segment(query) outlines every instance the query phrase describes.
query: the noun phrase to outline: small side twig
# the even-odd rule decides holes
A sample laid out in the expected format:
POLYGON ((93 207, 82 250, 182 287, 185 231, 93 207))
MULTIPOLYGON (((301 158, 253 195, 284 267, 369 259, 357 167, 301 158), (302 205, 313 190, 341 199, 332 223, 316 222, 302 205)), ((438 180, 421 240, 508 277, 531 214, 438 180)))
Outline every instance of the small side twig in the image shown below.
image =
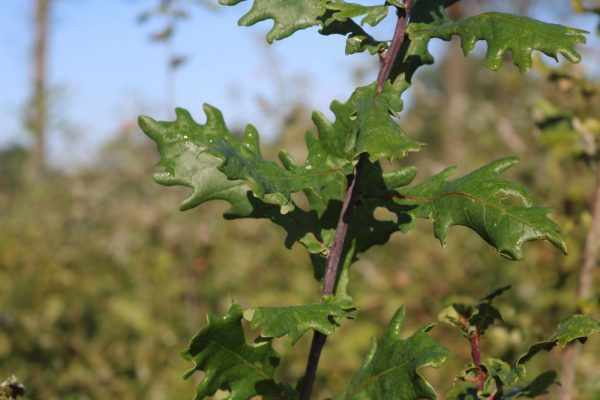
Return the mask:
MULTIPOLYGON (((356 191, 362 167, 367 154, 363 152, 354 168, 353 174, 348 177, 348 186, 337 226, 333 244, 328 256, 322 293, 323 296, 334 293, 340 261, 351 217, 356 205, 355 200, 356 191)), ((414 0, 405 0, 405 8, 398 8, 398 20, 392 41, 389 50, 381 59, 381 64, 377 79, 378 83, 378 90, 382 89, 390 74, 394 62, 405 39, 408 20, 414 0)), ((310 400, 321 352, 327 337, 315 330, 300 396, 300 400, 310 400)))
POLYGON ((480 335, 478 331, 474 332, 470 335, 471 353, 474 364, 479 368, 477 371, 478 378, 476 382, 475 381, 477 388, 479 391, 483 390, 485 382, 486 376, 481 368, 481 360, 480 345, 479 343, 480 335))
POLYGON ((477 378, 473 380, 477 387, 478 391, 483 390, 486 378, 486 374, 484 372, 481 368, 481 359, 480 342, 479 342, 481 334, 480 328, 478 326, 475 332, 469 333, 469 325, 468 323, 469 315, 461 314, 459 321, 460 321, 463 330, 469 337, 470 344, 471 348, 471 354, 474 365, 477 367, 477 378))

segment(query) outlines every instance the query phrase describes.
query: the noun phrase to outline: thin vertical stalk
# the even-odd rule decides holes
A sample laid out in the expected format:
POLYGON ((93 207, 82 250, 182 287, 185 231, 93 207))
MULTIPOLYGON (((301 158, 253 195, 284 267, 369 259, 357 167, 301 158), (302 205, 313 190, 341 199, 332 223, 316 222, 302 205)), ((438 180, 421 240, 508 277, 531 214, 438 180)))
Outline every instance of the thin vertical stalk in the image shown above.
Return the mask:
MULTIPOLYGON (((355 198, 362 167, 367 154, 363 152, 354 168, 352 175, 348 177, 348 184, 337 226, 333 244, 327 259, 322 295, 334 294, 340 262, 351 217, 356 206, 355 198)), ((398 8, 398 20, 389 50, 382 58, 377 79, 379 92, 382 89, 389 76, 400 49, 405 39, 410 10, 413 4, 413 0, 405 0, 405 8, 398 8)), ((321 353, 326 341, 326 336, 315 331, 312 342, 300 397, 301 400, 310 400, 321 353)))
MULTIPOLYGON (((578 304, 585 301, 590 297, 593 280, 594 267, 596 266, 598 257, 600 228, 600 161, 597 161, 596 182, 591 208, 592 216, 592 221, 586 239, 581 269, 580 271, 577 290, 577 298, 578 304)), ((571 400, 573 395, 573 390, 577 361, 581 350, 581 346, 576 340, 567 346, 564 353, 560 377, 561 386, 558 399, 563 400, 571 400)))
POLYGON ((46 86, 47 64, 47 48, 49 25, 49 12, 51 0, 37 0, 35 3, 34 17, 33 21, 35 34, 32 57, 33 59, 33 90, 31 106, 31 118, 30 125, 33 135, 34 142, 33 147, 29 155, 27 173, 29 179, 35 182, 40 180, 43 174, 44 167, 45 140, 47 125, 47 90, 46 86))
MULTIPOLYGON (((481 366, 480 337, 479 330, 476 332, 472 333, 470 337, 471 351, 472 358, 474 363, 477 367, 481 366)), ((480 368, 477 373, 478 377, 476 384, 477 388, 479 391, 483 390, 484 385, 486 377, 484 372, 480 368)))
POLYGON ((379 71, 377 79, 378 83, 378 89, 381 90, 389 77, 401 47, 404 42, 409 19, 410 15, 410 11, 413 5, 413 0, 405 0, 405 8, 397 8, 398 18, 393 38, 387 53, 382 57, 379 71))
MULTIPOLYGON (((337 226, 333 244, 327 259, 322 296, 328 295, 334 293, 338 269, 351 217, 353 213, 356 203, 355 197, 362 166, 367 153, 362 153, 358 162, 355 166, 352 175, 348 176, 348 186, 337 226)), ((304 377, 304 381, 301 393, 300 400, 308 400, 311 396, 321 352, 326 340, 326 336, 315 330, 304 377)))

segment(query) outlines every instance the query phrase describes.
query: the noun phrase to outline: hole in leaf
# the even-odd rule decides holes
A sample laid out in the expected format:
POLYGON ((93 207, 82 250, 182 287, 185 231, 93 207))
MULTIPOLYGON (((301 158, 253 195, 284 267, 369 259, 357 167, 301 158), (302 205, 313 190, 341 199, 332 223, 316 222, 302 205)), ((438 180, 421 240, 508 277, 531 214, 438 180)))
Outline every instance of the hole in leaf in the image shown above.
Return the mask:
POLYGON ((296 193, 292 193, 291 198, 294 203, 300 208, 305 211, 310 209, 310 205, 308 200, 306 196, 303 192, 298 192, 296 193))
POLYGON ((386 208, 382 207, 377 207, 374 211, 374 218, 379 221, 391 221, 396 222, 397 220, 397 215, 386 208))
POLYGON ((506 206, 513 207, 519 207, 526 206, 524 199, 520 194, 516 193, 511 193, 501 190, 493 196, 500 199, 500 203, 506 206))

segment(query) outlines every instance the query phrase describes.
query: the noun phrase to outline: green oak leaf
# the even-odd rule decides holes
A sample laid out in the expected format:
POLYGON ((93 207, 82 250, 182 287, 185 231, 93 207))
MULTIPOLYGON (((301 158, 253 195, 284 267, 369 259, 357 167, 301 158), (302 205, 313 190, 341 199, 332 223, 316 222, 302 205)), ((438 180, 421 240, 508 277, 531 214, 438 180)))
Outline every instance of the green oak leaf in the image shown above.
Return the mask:
POLYGON ((348 3, 338 0, 332 0, 326 4, 326 9, 334 11, 331 17, 338 21, 343 22, 347 21, 347 19, 356 17, 366 15, 361 21, 361 25, 368 24, 371 26, 375 26, 387 16, 388 12, 388 6, 385 5, 381 6, 365 6, 354 3, 348 3))
MULTIPOLYGON (((350 18, 367 14, 360 23, 375 26, 387 15, 388 5, 376 6, 364 6, 359 4, 347 3, 341 0, 330 1, 326 0, 254 0, 252 7, 237 23, 241 26, 251 26, 258 22, 270 19, 274 21, 273 28, 267 33, 267 41, 271 43, 275 40, 280 40, 290 36, 297 31, 314 26, 320 26, 319 34, 328 35, 337 34, 363 37, 365 42, 371 45, 379 43, 350 18)), ((230 6, 238 4, 244 0, 219 0, 220 4, 230 6)), ((390 4, 398 2, 395 0, 390 4)))
MULTIPOLYGON (((411 17, 407 32, 409 37, 404 41, 389 78, 393 83, 401 88, 402 93, 410 87, 414 73, 420 67, 434 63, 434 59, 428 49, 429 42, 433 38, 448 40, 453 35, 450 31, 463 36, 463 49, 472 49, 475 43, 473 40, 489 40, 495 45, 494 49, 503 49, 502 53, 515 45, 515 39, 523 28, 527 30, 534 26, 544 26, 544 33, 551 32, 553 39, 541 43, 542 36, 534 33, 527 36, 536 47, 526 48, 521 41, 516 45, 517 49, 522 48, 519 54, 519 58, 514 58, 522 72, 528 70, 527 64, 530 60, 530 55, 533 50, 548 51, 549 56, 556 57, 557 53, 564 51, 570 60, 578 60, 579 56, 573 49, 574 43, 585 43, 585 38, 579 35, 587 32, 545 23, 533 20, 527 18, 528 24, 524 26, 517 25, 518 19, 523 17, 510 16, 508 21, 495 18, 493 28, 488 22, 489 30, 480 31, 476 25, 485 19, 503 15, 496 13, 489 13, 476 17, 470 17, 454 22, 445 15, 444 10, 458 0, 432 0, 422 1, 415 1, 411 13, 411 17), (491 37, 490 33, 498 33, 500 27, 504 35, 491 37)), ((501 67, 502 55, 494 53, 488 41, 488 66, 501 67)))
POLYGON ((495 381, 497 387, 515 385, 519 380, 519 378, 509 364, 499 359, 488 357, 483 360, 481 365, 487 373, 488 377, 486 381, 486 388, 490 383, 495 381))
POLYGON ((481 335, 485 334, 485 331, 497 321, 504 321, 498 309, 489 303, 481 303, 474 307, 470 307, 463 304, 454 304, 442 310, 438 316, 438 320, 444 322, 461 329, 462 334, 469 339, 473 333, 481 335))
MULTIPOLYGON (((274 22, 273 28, 267 33, 267 40, 270 44, 275 40, 280 40, 290 36, 297 31, 313 26, 322 24, 321 18, 326 11, 325 5, 328 0, 254 0, 252 7, 237 23, 241 26, 251 26, 258 22, 272 19, 274 22)), ((243 0, 219 0, 219 4, 230 6, 240 3, 243 0)))
POLYGON ((438 367, 445 359, 449 351, 433 341, 427 332, 433 328, 434 324, 428 325, 420 329, 407 339, 401 339, 399 335, 405 318, 405 310, 403 305, 395 314, 382 336, 379 344, 374 340, 364 363, 352 380, 344 395, 340 398, 345 400, 354 399, 376 399, 391 398, 399 400, 437 399, 437 395, 429 383, 420 376, 417 370, 425 366, 438 367))
POLYGON ((501 296, 506 291, 511 289, 512 288, 511 284, 503 287, 495 289, 491 291, 485 296, 481 299, 480 300, 480 301, 484 301, 491 302, 497 297, 501 296))
MULTIPOLYGON (((163 172, 156 173, 153 177, 156 182, 165 186, 182 185, 192 188, 193 192, 182 202, 180 209, 183 211, 194 207, 204 202, 217 199, 226 200, 233 198, 232 205, 237 204, 245 199, 245 194, 249 189, 243 181, 231 181, 222 173, 217 168, 221 161, 217 158, 206 153, 200 153, 190 150, 186 143, 187 135, 181 134, 182 140, 176 137, 189 129, 191 118, 184 111, 178 111, 183 114, 173 123, 159 123, 148 117, 140 117, 139 124, 142 130, 157 142, 158 149, 162 157, 157 166, 166 168, 163 172), (167 138, 174 137, 171 141, 167 138)), ((252 207, 247 204, 235 207, 235 213, 244 214, 250 212, 252 207)), ((212 116, 206 125, 213 125, 213 129, 219 129, 219 121, 212 116)))
POLYGON ((556 379, 557 375, 555 371, 548 371, 541 374, 532 381, 527 381, 521 380, 515 371, 511 368, 509 364, 501 360, 493 358, 486 358, 482 363, 482 367, 487 373, 488 377, 484 386, 484 392, 491 393, 496 388, 500 389, 501 396, 497 400, 506 399, 513 399, 521 397, 533 398, 547 394, 550 386, 557 383, 556 379))
POLYGON ((335 122, 330 122, 324 114, 318 111, 314 111, 311 118, 317 127, 319 134, 319 139, 327 152, 341 158, 348 160, 352 160, 355 155, 356 133, 354 128, 356 119, 352 117, 356 112, 358 105, 356 92, 354 92, 346 102, 342 103, 336 100, 331 103, 330 109, 335 116, 335 122))
POLYGON ((372 55, 377 53, 381 54, 388 49, 389 45, 388 41, 376 41, 370 40, 370 37, 362 35, 351 35, 347 38, 345 50, 345 54, 348 55, 362 52, 367 51, 372 55))
POLYGON ((539 342, 531 346, 526 353, 518 358, 515 363, 515 369, 518 375, 522 378, 525 374, 525 369, 524 364, 531 360, 537 354, 543 350, 549 351, 556 346, 563 348, 570 342, 577 339, 584 343, 589 336, 596 333, 600 333, 600 323, 594 319, 585 315, 577 314, 569 317, 560 322, 557 331, 547 340, 539 342))
POLYGON ((243 311, 240 305, 230 300, 231 304, 227 315, 222 318, 208 313, 208 324, 201 329, 192 339, 187 350, 181 352, 181 356, 185 359, 192 362, 196 365, 184 374, 185 379, 189 378, 196 370, 204 371, 204 376, 198 385, 195 399, 201 399, 215 394, 217 390, 224 389, 230 392, 229 400, 246 400, 256 396, 278 395, 282 392, 273 379, 275 369, 279 363, 279 356, 269 342, 256 347, 247 344, 241 322, 243 311))
MULTIPOLYGON (((566 245, 562 237, 558 232, 558 226, 546 216, 553 209, 534 206, 529 192, 522 184, 497 179, 499 175, 519 161, 515 156, 496 160, 460 178, 450 181, 445 180, 457 170, 453 167, 448 168, 415 187, 405 189, 393 196, 397 204, 408 206, 406 212, 414 217, 433 219, 434 233, 444 247, 451 226, 459 225, 471 228, 505 257, 512 260, 523 260, 522 246, 525 242, 535 240, 547 240, 566 254, 566 245), (522 200, 522 205, 516 206, 504 205, 502 201, 513 195, 522 200)), ((395 212, 392 205, 389 210, 395 212)))
POLYGON ((532 65, 531 53, 535 50, 541 51, 548 56, 557 59, 559 53, 573 63, 578 63, 581 58, 574 48, 576 43, 585 43, 586 39, 583 35, 589 32, 554 24, 545 23, 528 17, 502 13, 489 12, 481 15, 464 18, 457 21, 438 24, 411 23, 407 30, 410 38, 421 53, 425 53, 429 41, 434 38, 450 41, 453 35, 457 35, 461 37, 462 48, 465 56, 473 50, 477 41, 482 40, 486 41, 488 45, 485 64, 490 70, 499 70, 503 65, 503 55, 509 49, 513 55, 513 61, 522 73, 527 73, 532 65))
POLYGON ((551 385, 560 383, 557 380, 557 373, 554 371, 548 371, 541 374, 532 381, 522 381, 513 386, 505 387, 503 392, 503 396, 498 400, 505 399, 513 399, 521 397, 533 398, 547 394, 551 385))
MULTIPOLYGON (((156 182, 165 185, 182 185, 190 187, 194 190, 182 204, 181 209, 185 210, 210 200, 225 200, 232 205, 224 214, 225 219, 252 218, 266 218, 288 231, 285 243, 288 248, 297 242, 306 246, 312 258, 317 279, 322 279, 325 258, 332 244, 338 217, 346 187, 346 173, 351 169, 351 162, 356 153, 354 146, 346 147, 343 143, 356 141, 356 118, 352 117, 358 106, 355 94, 346 105, 335 102, 331 105, 337 117, 335 123, 331 123, 318 112, 313 115, 319 134, 318 138, 312 133, 307 133, 306 140, 310 149, 309 159, 299 168, 287 153, 281 151, 280 156, 284 169, 261 159, 254 129, 249 131, 251 140, 239 140, 228 132, 220 112, 206 105, 207 121, 204 125, 197 124, 185 110, 177 110, 177 119, 173 122, 158 122, 146 117, 140 118, 140 126, 157 143, 161 158, 158 164, 165 170, 154 175, 156 182), (311 209, 305 211, 284 197, 287 192, 285 184, 264 186, 259 172, 268 169, 275 171, 275 176, 290 177, 305 173, 312 164, 332 167, 332 176, 322 180, 316 176, 310 177, 326 185, 316 188, 308 187, 303 190, 310 202, 311 209), (259 197, 272 189, 280 191, 259 197), (282 214, 282 208, 287 208, 288 213, 282 214), (337 166, 344 166, 338 171, 334 171, 337 166), (262 165, 258 168, 252 168, 258 164, 262 165)), ((384 244, 398 228, 393 221, 377 221, 373 215, 375 208, 365 203, 358 206, 349 231, 343 264, 345 268, 339 278, 339 299, 348 299, 345 287, 349 278, 349 267, 357 258, 358 254, 377 244, 384 244)), ((369 162, 365 169, 368 173, 365 182, 381 182, 381 188, 387 189, 385 179, 398 187, 410 183, 417 170, 412 167, 404 167, 396 171, 384 173, 379 166, 369 162)))
POLYGON ((309 330, 314 330, 328 336, 336 332, 340 325, 338 321, 341 318, 354 319, 351 313, 358 308, 351 306, 334 302, 327 302, 307 305, 284 307, 259 307, 247 310, 244 314, 244 318, 251 322, 251 328, 255 329, 260 326, 264 325, 261 330, 261 340, 265 338, 278 338, 288 334, 292 346, 309 330))
POLYGON ((377 88, 377 82, 373 82, 371 85, 356 89, 356 99, 357 105, 355 129, 358 133, 356 141, 356 156, 365 152, 369 154, 370 161, 374 162, 383 157, 391 160, 405 157, 407 153, 419 151, 424 144, 408 138, 397 123, 391 118, 398 115, 395 113, 403 107, 400 98, 400 92, 397 87, 392 86, 388 81, 380 92, 377 88))
POLYGON ((361 153, 368 152, 371 162, 383 157, 390 159, 405 157, 408 152, 418 151, 423 144, 408 138, 397 123, 392 119, 402 107, 399 87, 386 83, 381 92, 377 91, 377 81, 367 86, 357 88, 345 104, 334 100, 330 107, 336 118, 332 124, 322 113, 315 111, 313 115, 313 120, 319 131, 319 140, 326 152, 347 160, 356 160, 361 153))
POLYGON ((148 117, 140 117, 140 126, 145 133, 156 142, 161 158, 157 166, 164 167, 164 171, 154 175, 155 182, 165 185, 183 185, 193 188, 193 193, 182 203, 182 209, 188 209, 208 200, 218 198, 227 199, 227 192, 233 190, 237 192, 239 181, 246 181, 256 197, 280 204, 284 214, 291 206, 290 199, 291 193, 309 188, 317 193, 339 174, 345 175, 351 171, 351 167, 346 161, 332 157, 325 153, 321 144, 313 134, 308 133, 306 137, 309 155, 305 163, 299 167, 290 165, 286 170, 271 162, 264 160, 260 152, 258 134, 255 128, 249 124, 243 141, 232 135, 227 128, 220 110, 204 104, 207 121, 205 125, 197 124, 186 110, 176 109, 177 120, 173 122, 158 122, 148 117), (233 183, 227 184, 217 173, 222 173, 233 183))

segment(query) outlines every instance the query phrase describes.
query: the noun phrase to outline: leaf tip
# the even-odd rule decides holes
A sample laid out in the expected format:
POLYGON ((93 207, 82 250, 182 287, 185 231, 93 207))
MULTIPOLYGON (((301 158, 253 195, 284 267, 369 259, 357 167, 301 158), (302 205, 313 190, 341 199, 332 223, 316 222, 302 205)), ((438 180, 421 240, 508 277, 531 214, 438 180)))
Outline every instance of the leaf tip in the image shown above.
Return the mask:
POLYGON ((405 306, 401 305, 392 318, 388 327, 384 333, 383 337, 399 336, 405 319, 405 306))
POLYGON ((138 125, 143 132, 154 141, 157 141, 163 129, 161 125, 157 121, 152 118, 148 116, 138 116, 138 125))

